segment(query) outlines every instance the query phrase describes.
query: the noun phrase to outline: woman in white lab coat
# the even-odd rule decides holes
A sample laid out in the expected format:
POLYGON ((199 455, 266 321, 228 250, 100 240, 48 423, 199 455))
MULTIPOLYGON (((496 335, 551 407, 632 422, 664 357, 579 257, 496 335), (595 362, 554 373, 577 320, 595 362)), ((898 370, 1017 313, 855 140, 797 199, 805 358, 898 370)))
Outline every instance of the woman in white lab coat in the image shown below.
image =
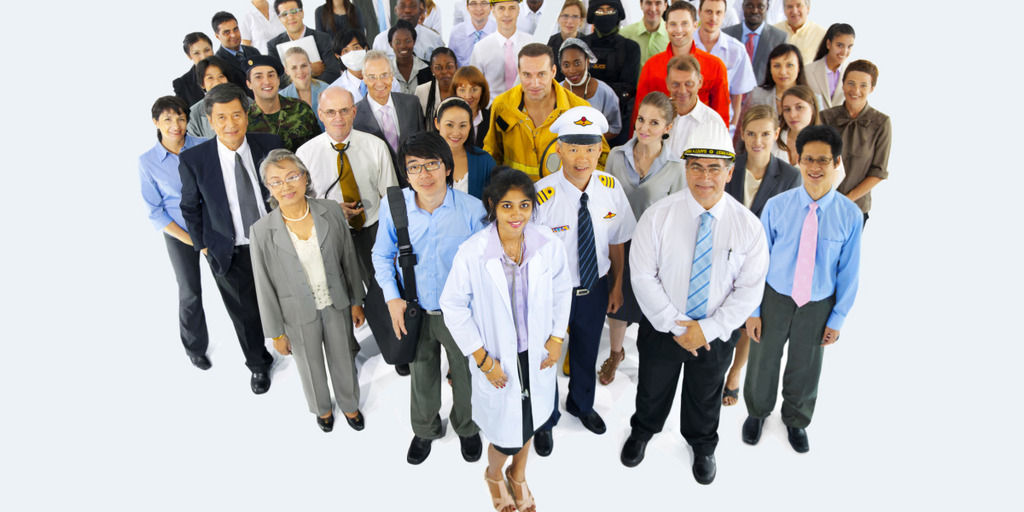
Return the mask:
POLYGON ((446 325, 464 354, 471 357, 473 419, 491 443, 488 449, 488 466, 485 472, 494 507, 502 512, 535 510, 534 500, 525 482, 525 469, 529 446, 535 430, 549 418, 555 407, 555 371, 570 312, 572 284, 564 247, 548 228, 530 224, 538 200, 533 183, 525 173, 505 167, 498 167, 483 194, 490 226, 471 237, 460 246, 440 299, 446 325), (510 455, 514 460, 504 473, 509 482, 508 489, 502 478, 502 468, 510 455))

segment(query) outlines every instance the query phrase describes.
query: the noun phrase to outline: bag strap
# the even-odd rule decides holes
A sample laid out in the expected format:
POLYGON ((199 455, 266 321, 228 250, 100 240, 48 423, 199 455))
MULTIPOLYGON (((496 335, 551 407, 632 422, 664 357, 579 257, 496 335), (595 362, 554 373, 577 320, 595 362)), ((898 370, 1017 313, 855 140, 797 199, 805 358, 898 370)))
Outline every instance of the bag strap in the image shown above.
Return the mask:
POLYGON ((403 297, 408 302, 418 302, 414 267, 417 262, 417 256, 414 254, 408 231, 408 216, 404 196, 400 187, 393 186, 387 188, 387 195, 394 225, 396 229, 399 250, 398 263, 402 270, 403 276, 403 297))

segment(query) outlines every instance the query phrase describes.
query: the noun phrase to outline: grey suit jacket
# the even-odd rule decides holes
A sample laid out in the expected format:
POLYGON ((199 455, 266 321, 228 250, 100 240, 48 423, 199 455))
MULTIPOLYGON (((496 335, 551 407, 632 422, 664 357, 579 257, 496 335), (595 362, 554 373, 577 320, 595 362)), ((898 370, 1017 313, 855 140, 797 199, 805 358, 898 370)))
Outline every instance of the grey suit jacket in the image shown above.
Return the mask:
POLYGON ((842 87, 842 75, 845 71, 848 62, 844 62, 839 69, 840 77, 840 81, 831 97, 829 95, 829 88, 827 74, 827 66, 824 57, 809 64, 805 64, 805 77, 807 81, 807 85, 811 88, 813 92, 819 96, 819 103, 823 103, 820 108, 822 110, 837 106, 842 105, 845 99, 842 87))
MULTIPOLYGON (((758 85, 763 84, 765 79, 768 63, 768 56, 775 47, 786 42, 787 34, 783 31, 764 22, 764 28, 758 41, 757 46, 752 63, 758 85)), ((743 21, 742 23, 727 27, 722 29, 722 32, 735 38, 745 44, 743 38, 743 21)), ((808 57, 804 57, 805 64, 808 57)))
MULTIPOLYGON (((795 167, 781 160, 773 155, 766 169, 760 185, 755 195, 750 207, 751 212, 760 217, 767 200, 776 195, 801 185, 802 181, 800 173, 795 167)), ((744 204, 744 188, 747 154, 743 153, 737 156, 731 180, 726 185, 726 192, 742 204, 744 204)))
MULTIPOLYGON (((276 337, 285 333, 285 325, 296 328, 316 319, 315 302, 279 207, 252 225, 250 229, 250 248, 259 309, 265 337, 276 337)), ((362 304, 365 295, 358 260, 347 222, 338 203, 324 199, 309 199, 310 214, 313 218, 321 250, 329 293, 334 308, 339 310, 362 304)))
MULTIPOLYGON (((406 138, 425 129, 423 114, 418 98, 414 95, 392 92, 392 98, 399 121, 399 149, 406 138)), ((374 135, 387 143, 383 129, 378 122, 369 103, 370 99, 368 94, 356 104, 357 109, 353 124, 355 129, 374 135)), ((397 150, 388 146, 391 150, 393 163, 396 170, 404 167, 404 163, 400 167, 397 161, 397 150)), ((404 180, 400 179, 403 173, 399 172, 400 183, 405 186, 404 180)))

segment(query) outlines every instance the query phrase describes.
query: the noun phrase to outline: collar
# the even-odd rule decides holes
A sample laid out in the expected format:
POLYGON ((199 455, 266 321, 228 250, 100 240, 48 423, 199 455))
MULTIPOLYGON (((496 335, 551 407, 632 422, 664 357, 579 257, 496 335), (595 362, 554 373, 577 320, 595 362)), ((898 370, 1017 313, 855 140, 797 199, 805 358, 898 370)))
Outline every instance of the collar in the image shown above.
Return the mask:
POLYGON ((646 30, 648 29, 642 18, 639 22, 641 27, 643 28, 643 32, 649 35, 653 35, 664 31, 667 33, 665 22, 659 19, 659 24, 657 28, 653 31, 646 30))
MULTIPOLYGON (((371 108, 374 114, 378 113, 384 105, 379 104, 375 99, 370 96, 368 91, 365 97, 371 108)), ((389 93, 387 101, 385 105, 389 106, 394 112, 394 103, 392 98, 392 94, 389 93)))
MULTIPOLYGON (((527 264, 538 251, 546 242, 543 236, 534 226, 531 221, 528 221, 524 229, 524 236, 525 250, 521 266, 527 264)), ((486 245, 484 249, 483 257, 485 260, 490 259, 501 259, 503 255, 503 251, 497 231, 496 223, 492 222, 485 228, 488 232, 486 245)))
POLYGON ((710 213, 715 220, 721 220, 725 211, 725 193, 710 210, 706 210, 696 201, 688 187, 684 196, 690 218, 695 220, 699 223, 700 216, 706 211, 710 213))
POLYGON ((233 155, 235 153, 241 153, 243 154, 248 153, 247 135, 243 140, 242 144, 234 151, 230 150, 220 139, 219 137, 216 137, 218 150, 223 152, 227 152, 233 155))
POLYGON ((222 45, 221 48, 223 49, 231 55, 233 56, 237 54, 241 49, 242 49, 240 44, 239 49, 240 50, 232 50, 222 45))
POLYGON ((839 115, 833 119, 833 126, 840 130, 848 125, 866 127, 870 126, 875 112, 867 102, 860 113, 856 118, 852 118, 844 105, 833 107, 839 111, 839 115))
MULTIPOLYGON (((280 109, 277 113, 283 112, 289 104, 290 101, 291 100, 281 95, 279 90, 278 97, 279 102, 280 106, 280 109)), ((253 100, 250 106, 251 114, 254 116, 265 115, 258 105, 258 103, 253 100)))
MULTIPOLYGON (((203 140, 185 133, 185 142, 182 148, 179 152, 179 154, 185 150, 190 148, 201 142, 203 140)), ((155 148, 157 151, 158 159, 161 163, 169 156, 173 154, 165 148, 159 140, 156 144, 155 148)))
POLYGON ((350 141, 354 128, 351 128, 348 135, 344 140, 340 141, 335 141, 325 130, 324 134, 326 141, 330 144, 335 145, 348 143, 350 141))
POLYGON ((827 210, 835 201, 836 193, 835 187, 833 187, 823 196, 819 200, 815 201, 809 195, 804 187, 800 186, 799 188, 800 192, 798 195, 801 207, 806 208, 811 202, 817 202, 819 211, 827 210))
MULTIPOLYGON (((627 165, 627 169, 635 179, 640 180, 639 175, 635 168, 633 157, 632 159, 633 152, 638 142, 637 138, 633 136, 624 146, 625 154, 627 165)), ((664 167, 668 160, 668 153, 665 151, 666 145, 664 140, 662 143, 662 150, 652 162, 648 174, 642 179, 647 179, 655 175, 664 167)))
POLYGON ((742 27, 742 38, 741 42, 745 43, 748 34, 753 33, 760 37, 766 25, 766 21, 762 21, 761 25, 755 30, 750 30, 745 21, 741 21, 740 24, 742 27))
MULTIPOLYGON (((309 29, 309 28, 304 25, 303 26, 303 31, 299 38, 295 39, 296 40, 300 39, 308 35, 309 29)), ((286 30, 284 33, 287 39, 288 40, 292 40, 290 34, 288 34, 286 30)))
POLYGON ((560 169, 559 179, 560 187, 566 194, 572 196, 574 204, 579 204, 583 192, 587 192, 589 196, 589 200, 593 202, 594 196, 593 192, 597 187, 592 188, 592 187, 597 179, 596 170, 592 172, 586 187, 583 191, 579 189, 571 182, 566 178, 564 170, 560 169))
MULTIPOLYGON (((416 201, 416 191, 410 186, 409 188, 403 189, 407 206, 407 212, 418 211, 426 215, 433 215, 420 208, 416 201)), ((454 192, 447 184, 445 187, 445 195, 441 205, 435 210, 435 213, 441 209, 455 208, 454 199, 454 192)))

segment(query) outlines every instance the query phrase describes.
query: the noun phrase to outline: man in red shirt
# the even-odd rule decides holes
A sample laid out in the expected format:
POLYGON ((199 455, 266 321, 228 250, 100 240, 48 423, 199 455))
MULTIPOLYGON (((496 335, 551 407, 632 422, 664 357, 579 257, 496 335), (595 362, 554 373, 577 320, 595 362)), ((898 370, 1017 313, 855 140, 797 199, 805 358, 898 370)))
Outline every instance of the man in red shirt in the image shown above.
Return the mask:
MULTIPOLYGON (((666 82, 668 61, 675 55, 690 54, 699 61, 703 83, 698 92, 699 99, 721 115, 724 122, 728 125, 730 99, 727 80, 727 70, 725 65, 719 58, 696 47, 693 42, 693 37, 697 31, 697 12, 694 6, 685 1, 678 0, 667 8, 663 16, 669 36, 669 44, 666 50, 651 57, 642 68, 638 84, 636 98, 639 103, 649 92, 659 91, 669 95, 666 82)), ((638 110, 634 110, 632 122, 629 127, 631 134, 638 110)))

